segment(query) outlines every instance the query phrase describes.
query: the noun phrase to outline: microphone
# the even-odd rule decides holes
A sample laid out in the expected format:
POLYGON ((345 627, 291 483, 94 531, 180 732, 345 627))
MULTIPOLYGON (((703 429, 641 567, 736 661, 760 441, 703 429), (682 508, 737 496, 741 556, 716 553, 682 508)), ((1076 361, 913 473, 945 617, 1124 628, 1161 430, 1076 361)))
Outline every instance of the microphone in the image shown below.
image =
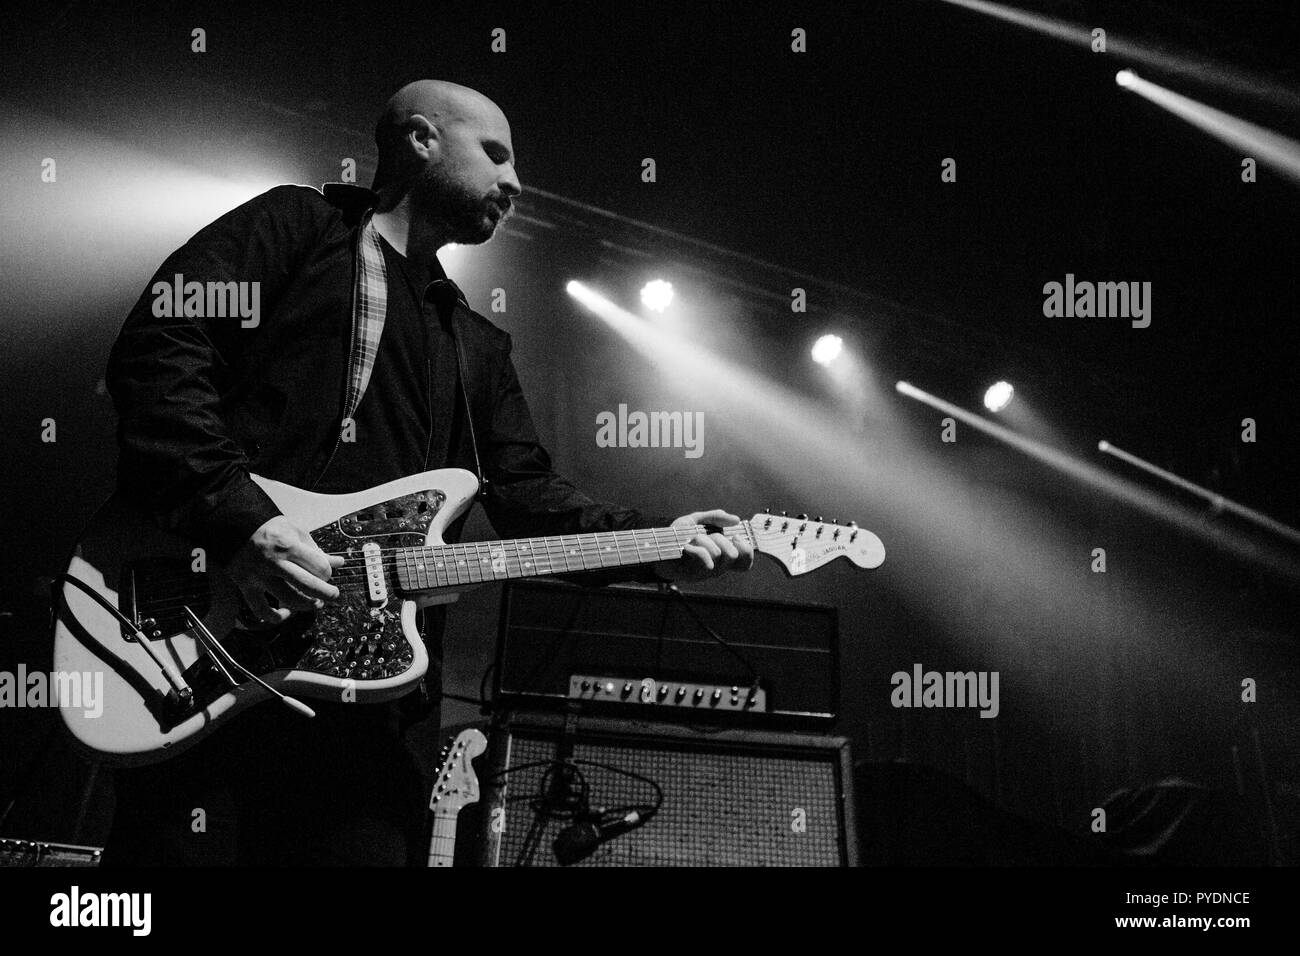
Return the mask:
POLYGON ((564 829, 555 839, 553 846, 556 857, 561 865, 567 866, 585 859, 601 844, 623 833, 641 826, 653 816, 653 812, 644 814, 634 809, 621 818, 604 824, 599 824, 590 820, 572 824, 564 829))

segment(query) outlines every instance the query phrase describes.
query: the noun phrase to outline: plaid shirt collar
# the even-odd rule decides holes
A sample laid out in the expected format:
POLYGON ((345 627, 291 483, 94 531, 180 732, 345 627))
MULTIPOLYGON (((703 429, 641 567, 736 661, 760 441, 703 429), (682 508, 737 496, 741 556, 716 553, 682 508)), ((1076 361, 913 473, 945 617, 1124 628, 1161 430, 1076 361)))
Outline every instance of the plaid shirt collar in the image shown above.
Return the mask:
MULTIPOLYGON (((347 389, 345 400, 343 427, 351 420, 368 386, 373 370, 385 322, 388 291, 388 275, 379 234, 373 223, 373 208, 377 195, 370 190, 352 184, 330 183, 322 189, 326 199, 342 211, 345 221, 358 226, 354 252, 354 280, 352 292, 352 330, 347 389)), ((462 291, 448 278, 435 257, 430 273, 431 281, 425 291, 426 296, 431 288, 440 310, 453 308, 457 300, 468 309, 468 303, 462 291)))

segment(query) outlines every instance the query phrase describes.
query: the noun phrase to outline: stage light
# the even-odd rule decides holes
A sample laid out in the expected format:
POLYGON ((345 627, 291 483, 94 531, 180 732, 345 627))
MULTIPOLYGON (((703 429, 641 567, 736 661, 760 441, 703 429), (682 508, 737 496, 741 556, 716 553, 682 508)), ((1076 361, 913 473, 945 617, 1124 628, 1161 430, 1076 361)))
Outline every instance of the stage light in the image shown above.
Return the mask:
POLYGON ((819 337, 812 347, 811 354, 814 361, 824 366, 829 366, 843 351, 843 342, 840 336, 830 334, 819 337))
POLYGON ((647 307, 658 312, 663 312, 673 300, 674 293, 671 283, 656 279, 646 284, 641 291, 641 301, 647 307))
POLYGON ((1116 73, 1115 80, 1118 86, 1124 89, 1131 89, 1137 79, 1136 74, 1131 70, 1125 69, 1116 73))
POLYGON ((999 412, 1009 404, 1014 394, 1014 387, 1006 381, 999 381, 987 389, 984 398, 984 405, 991 412, 999 412))
MULTIPOLYGON (((1267 74, 1246 71, 1226 63, 1214 61, 1185 50, 1179 51, 1163 43, 1158 45, 1129 39, 1113 30, 1105 36, 1106 58, 1152 68, 1161 74, 1193 80, 1199 85, 1210 85, 1239 97, 1268 101, 1290 113, 1300 106, 1300 98, 1295 89, 1267 74)), ((1097 52, 1098 29, 1094 23, 1081 23, 1040 15, 986 0, 944 0, 948 4, 991 17, 1074 45, 1085 50, 1097 52)), ((1146 82, 1129 70, 1125 70, 1115 79, 1122 88, 1135 88, 1146 82)))

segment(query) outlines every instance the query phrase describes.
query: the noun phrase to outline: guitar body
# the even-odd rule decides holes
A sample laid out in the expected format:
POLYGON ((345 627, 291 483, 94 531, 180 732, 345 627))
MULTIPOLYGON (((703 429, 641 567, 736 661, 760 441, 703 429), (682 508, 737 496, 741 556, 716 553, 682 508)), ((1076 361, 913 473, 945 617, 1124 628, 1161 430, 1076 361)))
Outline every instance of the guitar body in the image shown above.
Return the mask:
MULTIPOLYGON (((416 627, 417 602, 383 585, 364 587, 365 556, 398 548, 442 544, 445 528, 469 508, 479 487, 474 475, 455 468, 414 475, 350 495, 321 495, 253 476, 289 520, 308 530, 324 552, 346 555, 348 564, 334 574, 342 596, 319 611, 297 613, 276 628, 246 623, 241 616, 242 597, 221 567, 207 565, 193 543, 163 530, 143 514, 114 497, 99 510, 75 549, 67 570, 134 623, 193 695, 179 698, 156 661, 109 610, 78 587, 62 581, 54 621, 54 668, 58 673, 103 674, 102 711, 97 714, 75 701, 60 701, 61 714, 74 739, 102 759, 126 765, 156 762, 190 747, 243 708, 273 697, 266 689, 238 674, 233 688, 195 636, 183 609, 187 605, 239 663, 284 694, 336 701, 379 702, 403 697, 427 671, 427 653, 416 627), (338 578, 348 569, 363 580, 345 588, 338 578)), ((418 605, 450 602, 463 587, 421 592, 418 605)))

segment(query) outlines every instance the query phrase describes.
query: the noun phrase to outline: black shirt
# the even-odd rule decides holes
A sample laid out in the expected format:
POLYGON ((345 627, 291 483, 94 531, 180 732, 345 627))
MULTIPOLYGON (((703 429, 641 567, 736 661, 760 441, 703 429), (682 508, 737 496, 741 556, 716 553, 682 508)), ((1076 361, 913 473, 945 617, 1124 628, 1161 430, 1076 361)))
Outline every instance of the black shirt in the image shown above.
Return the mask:
POLYGON ((434 305, 422 306, 424 290, 434 278, 446 278, 440 267, 436 272, 399 254, 381 235, 380 242, 388 270, 387 310, 382 336, 369 383, 354 416, 354 441, 341 441, 329 467, 314 490, 323 493, 350 493, 430 469, 429 455, 435 418, 431 409, 432 377, 439 337, 433 334, 438 320, 434 305))

